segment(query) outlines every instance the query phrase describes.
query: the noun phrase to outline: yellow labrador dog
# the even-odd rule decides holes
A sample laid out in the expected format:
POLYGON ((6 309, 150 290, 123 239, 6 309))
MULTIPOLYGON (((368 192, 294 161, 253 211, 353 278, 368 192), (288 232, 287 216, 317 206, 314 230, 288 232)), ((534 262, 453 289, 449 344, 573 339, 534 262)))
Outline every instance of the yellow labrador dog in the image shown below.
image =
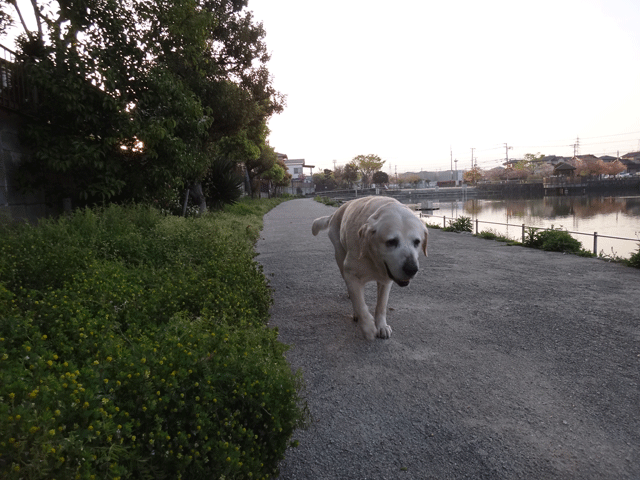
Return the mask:
POLYGON ((353 305, 354 317, 359 323, 365 338, 372 340, 377 336, 384 339, 390 338, 392 330, 386 321, 387 304, 392 281, 403 287, 409 285, 410 281, 416 274, 419 268, 418 256, 421 251, 427 256, 427 245, 428 231, 424 223, 408 208, 391 197, 370 196, 349 201, 331 215, 314 220, 311 231, 315 237, 319 231, 329 228, 328 236, 335 248, 335 258, 346 285, 353 305), (372 281, 377 281, 377 301, 374 319, 365 303, 364 292, 365 284, 372 281))

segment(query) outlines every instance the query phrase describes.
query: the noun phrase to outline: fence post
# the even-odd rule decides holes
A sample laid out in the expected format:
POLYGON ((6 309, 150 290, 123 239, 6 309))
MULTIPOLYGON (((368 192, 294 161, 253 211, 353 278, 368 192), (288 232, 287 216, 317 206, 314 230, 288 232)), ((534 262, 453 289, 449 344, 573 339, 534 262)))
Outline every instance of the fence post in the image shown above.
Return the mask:
POLYGON ((478 231, 478 220, 477 217, 475 222, 476 224, 476 234, 477 236, 479 232, 478 231))
POLYGON ((597 232, 594 232, 594 240, 593 251, 594 255, 597 255, 597 232))
POLYGON ((446 228, 446 216, 443 216, 443 228, 446 228))
POLYGON ((522 227, 522 243, 525 244, 525 225, 523 222, 522 227))

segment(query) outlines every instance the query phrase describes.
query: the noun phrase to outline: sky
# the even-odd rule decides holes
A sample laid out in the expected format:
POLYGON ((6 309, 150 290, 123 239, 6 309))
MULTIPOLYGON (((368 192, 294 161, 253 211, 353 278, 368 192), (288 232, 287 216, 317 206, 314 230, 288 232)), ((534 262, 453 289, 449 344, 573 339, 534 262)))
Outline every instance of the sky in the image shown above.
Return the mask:
POLYGON ((248 8, 264 26, 274 87, 287 96, 285 111, 270 120, 269 144, 289 158, 304 158, 307 165, 316 165, 314 171, 346 164, 358 155, 376 154, 385 160, 384 172, 449 170, 452 166, 468 170, 473 158, 483 170, 500 166, 507 158, 522 158, 526 153, 568 156, 577 154, 616 155, 640 150, 640 28, 640 3, 636 0, 439 0, 408 0, 396 3, 374 0, 326 0, 318 3, 295 0, 249 0, 248 8))
MULTIPOLYGON (((640 4, 635 0, 408 0, 396 2, 373 0, 326 0, 319 2, 292 0, 248 0, 255 21, 263 23, 271 59, 268 65, 275 89, 286 95, 286 109, 269 120, 269 144, 290 158, 302 158, 317 171, 347 164, 357 155, 375 154, 385 160, 384 172, 397 173, 471 168, 472 157, 483 170, 502 165, 506 158, 522 158, 526 153, 568 156, 575 154, 614 155, 640 150, 640 4)), ((17 0, 27 18, 30 13, 30 0, 17 0)))

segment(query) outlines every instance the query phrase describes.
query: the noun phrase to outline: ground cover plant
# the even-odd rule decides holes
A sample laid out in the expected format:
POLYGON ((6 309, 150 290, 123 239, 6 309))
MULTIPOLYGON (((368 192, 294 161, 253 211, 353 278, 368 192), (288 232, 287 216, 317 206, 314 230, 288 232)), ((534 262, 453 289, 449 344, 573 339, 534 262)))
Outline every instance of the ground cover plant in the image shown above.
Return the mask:
POLYGON ((266 326, 271 296, 253 249, 264 213, 277 201, 243 202, 197 219, 166 216, 156 210, 140 206, 80 210, 67 217, 42 222, 39 226, 17 225, 6 227, 0 236, 0 473, 1 479, 268 478, 274 474, 294 431, 306 417, 300 398, 301 379, 290 368, 283 355, 286 347, 277 341, 277 332, 266 326))

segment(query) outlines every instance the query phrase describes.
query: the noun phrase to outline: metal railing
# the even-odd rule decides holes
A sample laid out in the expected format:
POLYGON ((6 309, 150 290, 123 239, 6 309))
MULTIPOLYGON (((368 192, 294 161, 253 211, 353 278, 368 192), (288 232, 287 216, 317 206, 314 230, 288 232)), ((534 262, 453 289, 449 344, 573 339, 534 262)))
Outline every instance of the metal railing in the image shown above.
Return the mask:
MULTIPOLYGON (((596 232, 590 233, 570 231, 566 230, 567 233, 577 235, 593 237, 593 254, 598 255, 597 247, 599 238, 615 239, 618 240, 640 242, 640 239, 636 238, 621 237, 606 235, 601 235, 596 232)), ((475 234, 479 234, 479 223, 507 226, 521 227, 522 231, 522 243, 526 244, 526 229, 543 230, 547 231, 555 229, 551 228, 527 226, 524 224, 513 224, 497 222, 481 221, 478 219, 474 219, 475 227, 475 234)), ((424 215, 420 213, 421 218, 443 218, 443 227, 446 227, 447 217, 445 216, 429 215, 424 215)), ((449 217, 449 221, 454 221, 459 217, 449 217)))

